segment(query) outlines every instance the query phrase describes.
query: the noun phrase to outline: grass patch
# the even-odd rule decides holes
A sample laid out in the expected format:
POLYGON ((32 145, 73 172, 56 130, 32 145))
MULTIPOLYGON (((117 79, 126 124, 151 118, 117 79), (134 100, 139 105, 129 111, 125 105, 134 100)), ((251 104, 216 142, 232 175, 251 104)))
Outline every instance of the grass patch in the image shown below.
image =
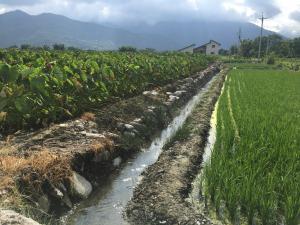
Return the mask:
POLYGON ((187 140, 190 136, 191 132, 192 134, 192 129, 189 122, 190 118, 188 118, 185 123, 176 133, 168 142, 168 143, 162 148, 167 149, 171 147, 177 142, 181 142, 187 140))

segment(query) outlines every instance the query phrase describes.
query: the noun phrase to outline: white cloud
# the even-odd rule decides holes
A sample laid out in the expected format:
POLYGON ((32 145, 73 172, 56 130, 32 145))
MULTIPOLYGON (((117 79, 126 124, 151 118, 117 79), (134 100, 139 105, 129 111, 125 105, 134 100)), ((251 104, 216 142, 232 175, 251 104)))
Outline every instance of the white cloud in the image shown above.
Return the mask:
MULTIPOLYGON (((266 28, 274 31, 283 33, 284 35, 291 36, 295 36, 300 35, 300 22, 298 22, 292 19, 290 15, 298 9, 300 9, 300 3, 299 1, 291 0, 284 0, 286 1, 279 0, 275 0, 274 3, 275 4, 281 9, 281 13, 273 17, 269 17, 266 21, 265 19, 264 27, 266 28)), ((258 25, 260 25, 260 20, 255 20, 257 21, 252 21, 254 22, 258 25)))
POLYGON ((300 34, 300 23, 290 18, 290 14, 297 9, 300 9, 300 4, 299 0, 202 0, 110 0, 0 0, 0 13, 11 10, 20 9, 32 14, 39 14, 43 12, 50 12, 64 15, 74 19, 86 21, 117 23, 125 23, 143 22, 154 23, 159 21, 172 20, 188 20, 199 19, 222 20, 229 20, 248 21, 259 24, 258 18, 263 10, 268 18, 265 23, 266 28, 276 31, 281 31, 290 35, 300 34))

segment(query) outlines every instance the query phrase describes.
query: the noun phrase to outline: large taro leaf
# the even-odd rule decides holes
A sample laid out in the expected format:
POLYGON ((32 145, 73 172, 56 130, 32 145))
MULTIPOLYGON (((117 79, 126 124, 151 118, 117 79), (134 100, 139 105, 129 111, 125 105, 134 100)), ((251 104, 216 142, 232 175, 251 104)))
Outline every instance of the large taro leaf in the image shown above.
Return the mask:
POLYGON ((45 77, 41 76, 37 77, 33 77, 30 81, 30 86, 32 90, 37 92, 45 96, 49 96, 49 94, 46 89, 46 81, 45 77))
POLYGON ((3 64, 0 64, 0 78, 3 83, 12 83, 16 82, 20 75, 19 70, 18 72, 17 66, 15 66, 11 67, 11 66, 5 63, 1 63, 3 64))
POLYGON ((19 97, 15 99, 14 104, 17 110, 23 114, 26 114, 30 112, 31 110, 30 104, 29 106, 27 99, 27 96, 24 95, 24 96, 19 97))
POLYGON ((8 83, 8 80, 10 67, 9 65, 5 63, 1 63, 0 66, 0 78, 3 83, 8 83))
POLYGON ((57 66, 55 66, 52 71, 51 76, 51 77, 56 79, 56 82, 57 80, 60 84, 64 84, 63 83, 67 78, 66 74, 62 72, 62 70, 57 66))
POLYGON ((8 99, 3 97, 0 97, 0 112, 3 111, 8 104, 8 99))

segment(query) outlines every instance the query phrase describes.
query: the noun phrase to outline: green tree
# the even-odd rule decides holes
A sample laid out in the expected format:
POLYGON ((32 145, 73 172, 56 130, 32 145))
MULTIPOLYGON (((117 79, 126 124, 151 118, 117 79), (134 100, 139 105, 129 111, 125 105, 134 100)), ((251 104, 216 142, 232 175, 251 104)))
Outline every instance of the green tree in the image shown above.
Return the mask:
POLYGON ((230 47, 229 52, 230 55, 234 55, 238 54, 238 47, 235 45, 234 45, 230 47))
POLYGON ((293 53, 295 57, 300 57, 300 37, 293 39, 292 43, 292 47, 293 53))
POLYGON ((61 51, 65 50, 65 45, 63 44, 54 44, 53 47, 54 50, 61 50, 61 51))
POLYGON ((224 49, 220 49, 219 54, 221 55, 225 55, 223 56, 229 55, 229 50, 224 49))
POLYGON ((23 50, 32 48, 31 47, 31 45, 27 44, 23 44, 19 47, 23 50))
POLYGON ((137 52, 137 48, 130 46, 123 46, 119 48, 119 51, 122 52, 137 52))
POLYGON ((246 39, 248 40, 242 40, 241 43, 240 50, 240 54, 244 57, 251 57, 255 56, 256 51, 255 50, 255 41, 253 42, 252 40, 246 39))

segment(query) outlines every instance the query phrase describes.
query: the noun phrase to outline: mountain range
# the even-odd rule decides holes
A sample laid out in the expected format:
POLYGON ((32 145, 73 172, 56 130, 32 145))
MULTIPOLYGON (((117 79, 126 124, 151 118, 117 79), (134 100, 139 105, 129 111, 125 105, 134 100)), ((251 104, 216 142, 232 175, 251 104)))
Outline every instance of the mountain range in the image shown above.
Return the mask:
MULTIPOLYGON (((108 50, 113 50, 123 46, 133 46, 139 48, 152 48, 158 50, 176 50, 191 44, 195 44, 199 45, 207 42, 211 39, 215 40, 221 43, 223 48, 228 48, 239 41, 237 33, 241 28, 243 39, 252 39, 258 36, 261 28, 251 23, 227 21, 190 21, 184 22, 170 21, 160 22, 153 25, 142 23, 135 25, 111 26, 88 22, 84 22, 71 19, 64 16, 49 13, 45 13, 38 15, 31 15, 19 10, 5 13, 0 15, 0 47, 8 47, 14 45, 29 44, 34 46, 51 45, 55 43, 62 43, 66 45, 85 49, 108 50)), ((264 30, 264 35, 274 34, 270 31, 264 30)))

